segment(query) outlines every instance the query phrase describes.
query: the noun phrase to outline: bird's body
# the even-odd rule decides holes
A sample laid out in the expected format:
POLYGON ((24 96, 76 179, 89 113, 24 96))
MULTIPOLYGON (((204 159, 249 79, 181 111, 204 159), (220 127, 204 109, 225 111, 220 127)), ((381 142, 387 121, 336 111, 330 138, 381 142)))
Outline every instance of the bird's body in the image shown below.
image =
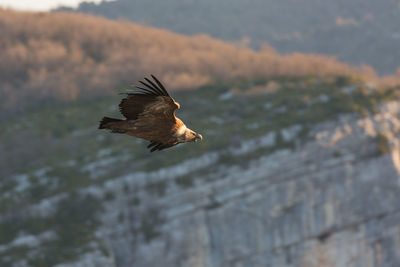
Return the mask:
POLYGON ((132 93, 128 93, 127 97, 121 100, 119 106, 121 114, 127 119, 123 120, 105 117, 100 122, 99 129, 108 129, 115 133, 121 133, 140 138, 145 139, 151 142, 149 146, 152 152, 156 150, 161 150, 181 143, 190 142, 195 142, 202 139, 201 135, 189 129, 180 119, 175 116, 175 111, 180 108, 179 104, 173 100, 164 87, 156 77, 152 76, 156 84, 150 80, 146 78, 147 83, 141 82, 146 88, 136 87, 142 91, 132 93))

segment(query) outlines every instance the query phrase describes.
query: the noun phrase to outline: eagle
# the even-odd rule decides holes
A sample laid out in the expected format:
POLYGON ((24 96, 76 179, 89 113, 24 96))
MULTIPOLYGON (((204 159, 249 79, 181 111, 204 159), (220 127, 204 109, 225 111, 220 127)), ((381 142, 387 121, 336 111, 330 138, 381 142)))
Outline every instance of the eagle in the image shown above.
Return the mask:
POLYGON ((114 133, 126 134, 135 137, 144 139, 151 142, 147 147, 151 152, 158 151, 174 146, 180 143, 195 142, 202 139, 202 135, 188 128, 180 119, 175 116, 175 111, 181 107, 170 95, 161 82, 154 76, 154 75, 150 75, 153 79, 144 78, 145 81, 139 81, 144 87, 137 86, 133 92, 125 93, 127 97, 122 99, 119 105, 120 112, 126 119, 119 119, 107 117, 103 117, 98 128, 101 129, 107 129, 114 133))

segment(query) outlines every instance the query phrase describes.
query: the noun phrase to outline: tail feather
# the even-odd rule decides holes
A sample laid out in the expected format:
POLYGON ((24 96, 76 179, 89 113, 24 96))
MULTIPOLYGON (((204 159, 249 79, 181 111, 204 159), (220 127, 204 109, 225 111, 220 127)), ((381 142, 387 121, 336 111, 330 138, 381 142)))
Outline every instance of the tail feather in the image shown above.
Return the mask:
POLYGON ((123 120, 113 118, 105 117, 104 116, 100 122, 98 129, 105 129, 107 128, 106 125, 107 124, 111 122, 118 122, 123 120))

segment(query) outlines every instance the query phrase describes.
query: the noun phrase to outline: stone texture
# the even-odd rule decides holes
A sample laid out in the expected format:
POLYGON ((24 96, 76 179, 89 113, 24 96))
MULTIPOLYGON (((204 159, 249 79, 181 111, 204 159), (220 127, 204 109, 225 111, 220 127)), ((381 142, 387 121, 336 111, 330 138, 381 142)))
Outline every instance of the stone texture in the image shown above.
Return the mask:
MULTIPOLYGON (((245 164, 217 164, 221 152, 216 152, 152 173, 136 173, 109 181, 104 186, 92 187, 90 191, 112 190, 117 197, 106 204, 106 209, 101 217, 103 225, 97 232, 98 237, 103 240, 110 253, 109 259, 94 263, 88 258, 82 259, 80 266, 109 266, 218 267, 232 266, 237 267, 281 267, 400 266, 400 186, 399 182, 400 150, 398 138, 400 134, 399 104, 390 103, 381 107, 380 114, 362 118, 352 115, 341 116, 338 120, 318 125, 310 131, 305 141, 297 142, 295 150, 279 149, 271 154, 252 157, 255 147, 261 143, 267 149, 274 144, 275 133, 266 133, 265 137, 244 142, 235 153, 234 148, 228 148, 222 153, 229 153, 245 164), (380 155, 375 137, 379 133, 386 136, 391 148, 390 153, 380 155), (193 176, 194 181, 191 187, 178 186, 174 179, 185 175, 193 176), (148 183, 165 182, 165 192, 161 195, 147 189, 148 183), (140 199, 140 203, 132 204, 134 198, 140 199), (122 192, 124 186, 129 188, 129 193, 122 192)), ((284 131, 285 138, 292 140, 300 129, 297 125, 284 131)), ((79 266, 74 263, 63 266, 79 266)))

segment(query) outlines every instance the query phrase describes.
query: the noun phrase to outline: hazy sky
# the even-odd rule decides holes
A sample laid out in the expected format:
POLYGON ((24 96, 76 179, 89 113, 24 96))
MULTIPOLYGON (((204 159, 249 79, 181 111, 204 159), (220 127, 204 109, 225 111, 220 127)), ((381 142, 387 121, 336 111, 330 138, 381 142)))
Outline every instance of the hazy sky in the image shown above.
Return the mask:
MULTIPOLYGON (((5 7, 10 7, 15 9, 24 10, 39 10, 43 11, 52 9, 61 5, 68 6, 76 6, 81 2, 83 2, 83 0, 0 0, 0 6, 5 7)), ((101 2, 101 0, 85 0, 88 2, 101 2)))

